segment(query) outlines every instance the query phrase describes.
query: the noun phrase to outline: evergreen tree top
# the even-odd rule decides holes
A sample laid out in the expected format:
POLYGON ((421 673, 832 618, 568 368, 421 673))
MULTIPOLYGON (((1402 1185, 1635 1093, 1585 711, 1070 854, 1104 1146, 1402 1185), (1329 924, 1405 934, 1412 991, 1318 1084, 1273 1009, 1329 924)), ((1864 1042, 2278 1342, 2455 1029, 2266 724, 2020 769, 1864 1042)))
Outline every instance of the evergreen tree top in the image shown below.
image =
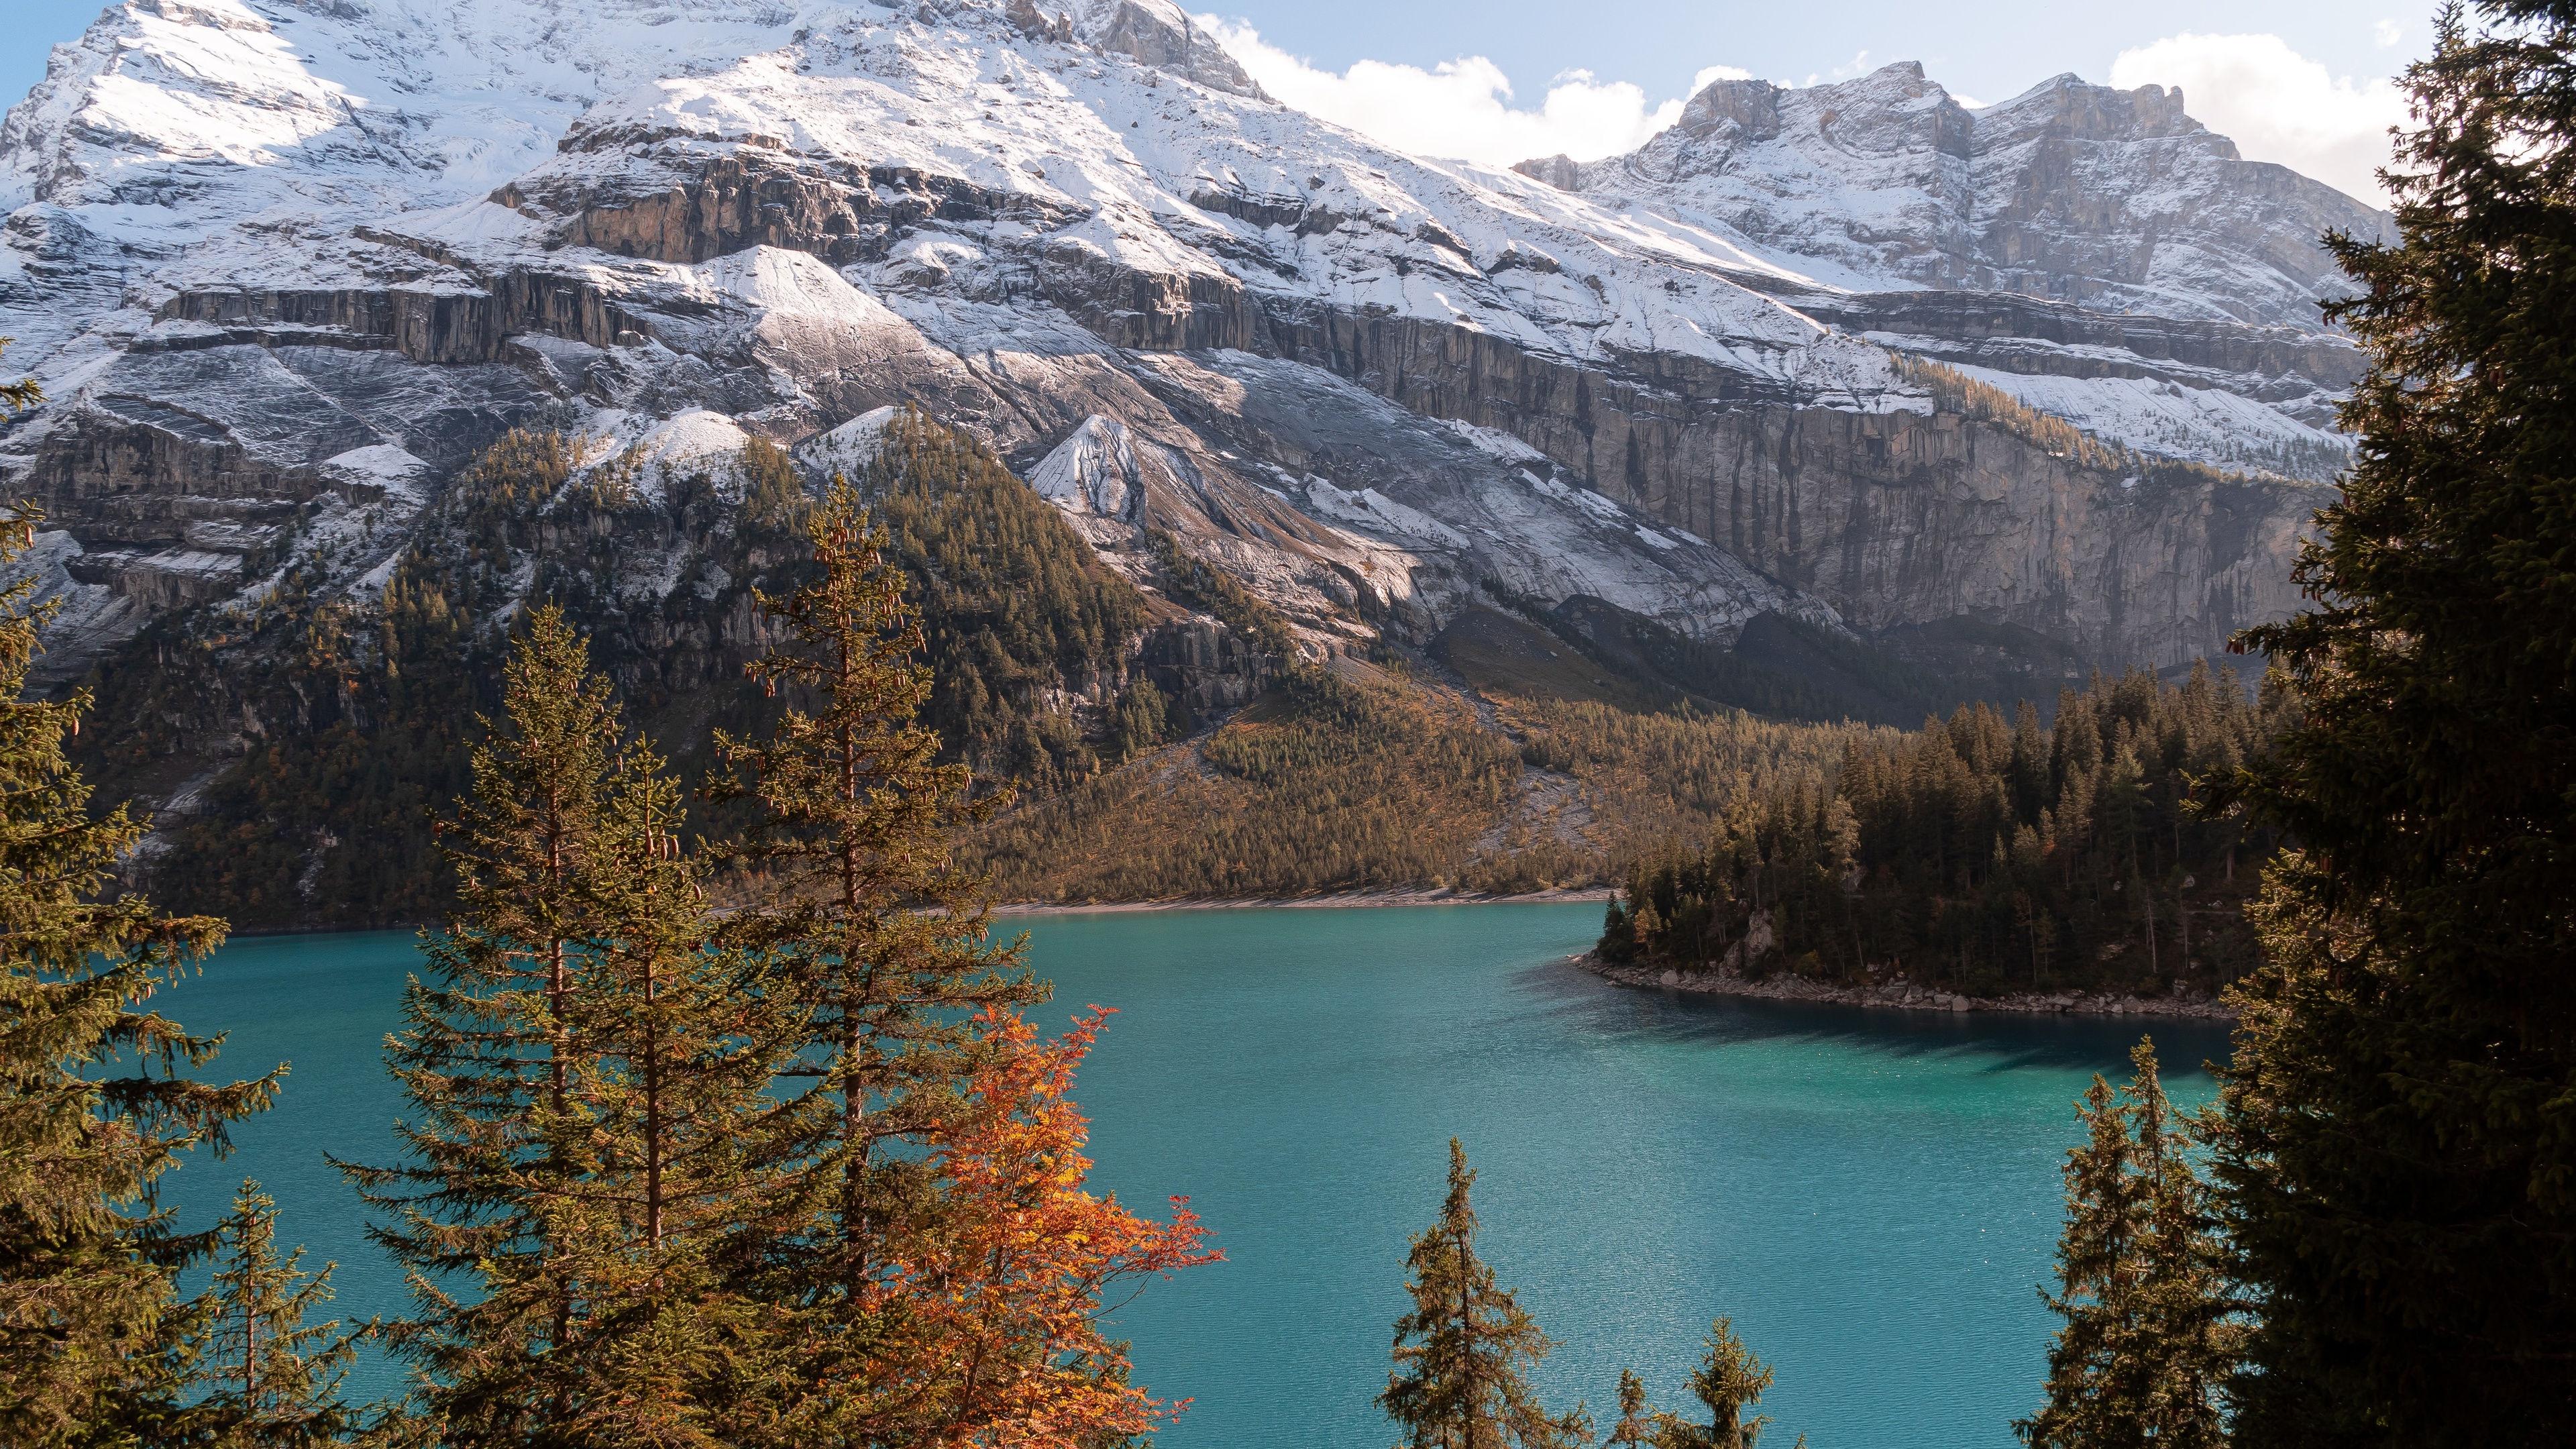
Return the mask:
POLYGON ((1540 1406, 1526 1381, 1526 1372, 1556 1346, 1475 1253, 1476 1217, 1469 1198, 1474 1178, 1460 1141, 1451 1139, 1447 1193, 1437 1222, 1414 1238, 1407 1258, 1413 1307, 1395 1323, 1394 1368, 1379 1402, 1400 1427, 1406 1449, 1570 1449, 1590 1441, 1590 1423, 1580 1406, 1564 1415, 1550 1415, 1540 1406))
POLYGON ((173 1298, 169 1272, 213 1247, 213 1234, 176 1234, 154 1195, 156 1182, 191 1148, 227 1152, 230 1124, 271 1104, 286 1068, 233 1084, 197 1079, 222 1044, 144 1007, 159 990, 186 975, 224 938, 221 920, 161 915, 139 894, 106 895, 148 825, 121 806, 92 818, 89 788, 62 750, 90 699, 30 700, 24 692, 45 612, 29 607, 35 583, 12 565, 30 543, 42 512, 22 502, 0 528, 0 573, 17 576, 0 591, 0 1264, 0 1442, 34 1445, 102 1441, 179 1413, 197 1326, 173 1298))

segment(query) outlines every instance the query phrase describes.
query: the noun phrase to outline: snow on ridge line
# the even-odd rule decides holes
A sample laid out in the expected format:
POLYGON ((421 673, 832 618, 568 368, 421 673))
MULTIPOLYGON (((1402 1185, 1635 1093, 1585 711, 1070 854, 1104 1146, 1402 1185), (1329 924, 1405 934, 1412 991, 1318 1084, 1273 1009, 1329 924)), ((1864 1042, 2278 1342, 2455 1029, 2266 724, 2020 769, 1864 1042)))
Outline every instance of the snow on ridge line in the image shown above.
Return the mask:
MULTIPOLYGON (((1069 247, 1152 273, 1227 275, 1258 289, 1283 290, 1280 269, 1236 264, 1192 234, 1215 228, 1278 250, 1262 226, 1199 206, 1215 190, 1293 196, 1316 215, 1352 218, 1295 246, 1334 254, 1310 284, 1283 289, 1350 306, 1467 324, 1561 353, 1674 349, 1768 376, 1791 375, 1768 355, 1809 344, 1813 326, 1703 273, 1684 306, 1637 307, 1622 297, 1661 275, 1663 263, 1597 239, 1618 229, 1606 216, 1543 216, 1524 206, 1523 186, 1405 157, 1275 104, 1180 83, 1181 96, 1129 59, 1019 35, 995 7, 969 6, 951 18, 968 48, 902 18, 835 10, 797 31, 757 37, 789 45, 727 55, 739 29, 702 32, 698 49, 613 56, 577 113, 584 129, 711 127, 722 134, 789 133, 832 155, 895 163, 1075 210, 1037 249, 1069 247), (1405 273, 1415 260, 1464 266, 1456 292, 1405 273), (1480 275, 1469 257, 1524 259, 1497 276, 1480 275), (651 77, 618 89, 616 75, 651 77)), ((558 91, 526 96, 543 64, 462 63, 444 42, 427 44, 419 59, 474 99, 404 96, 407 149, 446 159, 442 167, 388 166, 393 153, 362 139, 375 105, 349 104, 344 137, 223 178, 224 186, 252 188, 239 205, 188 204, 145 228, 172 261, 164 287, 190 286, 187 253, 215 237, 213 215, 303 213, 326 232, 347 224, 383 225, 499 262, 538 249, 540 221, 482 198, 504 152, 575 176, 649 161, 650 144, 606 154, 533 152, 573 124, 558 91), (484 131, 498 123, 527 143, 498 147, 484 131)), ((174 165, 178 158, 105 149, 52 132, 75 164, 49 197, 107 240, 144 225, 133 210, 85 193, 81 177, 174 165)), ((282 249, 244 236, 224 243, 220 272, 235 282, 377 265, 346 242, 282 249)), ((393 58, 359 45, 303 44, 338 23, 300 14, 270 22, 297 30, 296 55, 349 73, 348 96, 401 94, 371 81, 398 74, 393 58)), ((560 11, 554 0, 494 0, 473 13, 497 35, 511 34, 560 11)), ((52 147, 35 127, 10 138, 13 169, 52 147)), ((1037 238, 996 223, 981 244, 1023 254, 1037 238)), ((413 4, 396 4, 393 31, 438 40, 413 4)), ((93 34, 136 28, 132 11, 110 11, 93 34)), ((154 82, 178 103, 194 93, 175 71, 154 82)), ((137 43, 170 51, 169 26, 157 21, 137 43)), ((915 279, 938 283, 947 269, 930 257, 915 279)), ((934 227, 968 254, 977 239, 934 227)), ((869 281, 904 282, 884 267, 869 281)))
POLYGON ((899 409, 890 405, 869 410, 800 444, 794 451, 795 459, 810 472, 826 478, 836 474, 856 479, 872 464, 880 448, 884 431, 893 421, 899 409))

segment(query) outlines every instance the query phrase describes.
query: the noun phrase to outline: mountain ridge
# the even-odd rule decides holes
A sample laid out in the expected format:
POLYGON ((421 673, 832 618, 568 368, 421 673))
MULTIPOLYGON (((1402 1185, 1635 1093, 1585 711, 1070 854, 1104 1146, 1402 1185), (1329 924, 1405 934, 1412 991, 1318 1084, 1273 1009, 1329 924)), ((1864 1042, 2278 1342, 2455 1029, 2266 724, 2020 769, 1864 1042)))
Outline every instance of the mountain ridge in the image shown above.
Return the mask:
MULTIPOLYGON (((1868 188, 1908 255, 1934 256, 1957 228, 1906 177, 1975 176, 1941 148, 1959 109, 1911 67, 1799 93, 1713 88, 1637 155, 1673 159, 1655 182, 1629 157, 1584 168, 1570 191, 1518 172, 1410 158, 1273 102, 1166 0, 865 5, 529 0, 137 0, 111 7, 0 126, 0 326, 52 400, 0 427, 0 488, 40 502, 56 681, 110 660, 155 619, 215 636, 290 604, 379 618, 398 567, 471 461, 517 427, 590 439, 561 489, 634 488, 638 599, 708 578, 707 507, 740 507, 749 444, 790 446, 818 470, 911 404, 973 432, 1052 501, 1109 568, 1162 595, 1157 536, 1242 583, 1318 658, 1421 645, 1498 589, 1551 604, 1584 597, 1720 650, 1766 614, 1855 640, 1905 639, 1929 666, 2057 680, 2103 664, 2176 668, 2296 605, 2287 561, 2344 445, 2319 424, 2358 368, 2348 342, 2315 322, 2236 318, 2172 266, 2135 285, 2096 265, 2167 197, 2233 218, 2262 202, 2173 98, 2127 102, 2200 159, 2174 169, 2064 171, 2130 209, 2013 212, 2102 277, 1999 292, 1982 273, 1818 277, 1806 258, 1708 211, 1707 168, 1734 165, 1757 102, 1843 137, 1880 137, 1868 188)), ((2290 265, 2313 250, 2305 212, 2248 222, 2290 265)), ((2027 161, 2096 146, 2052 120, 2002 148, 2027 161)), ((1772 191, 1835 177, 1775 157, 1772 191)))

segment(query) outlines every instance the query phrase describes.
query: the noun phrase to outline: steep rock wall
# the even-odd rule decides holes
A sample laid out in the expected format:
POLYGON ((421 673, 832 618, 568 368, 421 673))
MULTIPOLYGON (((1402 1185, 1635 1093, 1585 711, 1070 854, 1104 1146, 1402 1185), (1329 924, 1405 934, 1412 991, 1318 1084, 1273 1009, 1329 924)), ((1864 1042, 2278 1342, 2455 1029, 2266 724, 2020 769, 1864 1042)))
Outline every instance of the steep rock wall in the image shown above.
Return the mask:
POLYGON ((1856 625, 1872 630, 1966 616, 2026 626, 2073 646, 2100 663, 2169 665, 2221 650, 2232 632, 2295 607, 2288 569, 2299 528, 2329 492, 2306 484, 2219 481, 2183 471, 2132 481, 2061 458, 2004 428, 1955 416, 1825 409, 1745 388, 1742 380, 1661 357, 1622 358, 1614 372, 1536 356, 1484 334, 1407 319, 1298 314, 1273 316, 1270 334, 1282 355, 1328 367, 1420 413, 1508 431, 1578 474, 1595 490, 1716 543, 1782 582, 1822 597, 1856 625))

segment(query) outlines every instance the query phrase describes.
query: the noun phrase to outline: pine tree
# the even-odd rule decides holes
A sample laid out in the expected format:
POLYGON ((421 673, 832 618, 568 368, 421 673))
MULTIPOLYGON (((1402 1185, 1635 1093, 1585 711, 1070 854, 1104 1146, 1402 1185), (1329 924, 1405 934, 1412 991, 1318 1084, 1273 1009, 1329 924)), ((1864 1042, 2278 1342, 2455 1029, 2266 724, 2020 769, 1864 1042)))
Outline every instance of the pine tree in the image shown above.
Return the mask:
POLYGON ((1612 1445, 1634 1449, 1653 1443, 1657 1416, 1646 1396, 1643 1383, 1632 1370, 1621 1368, 1616 1397, 1620 1416, 1606 1442, 1612 1445))
POLYGON ((253 1182, 245 1180, 230 1213, 217 1228, 212 1289, 194 1306, 209 1331, 204 1352, 190 1364, 194 1380, 208 1391, 190 1410, 187 1443, 218 1449, 301 1449, 339 1442, 358 1429, 360 1417, 340 1401, 340 1388, 364 1328, 344 1335, 337 1320, 309 1325, 307 1316, 334 1295, 329 1285, 333 1264, 310 1276, 301 1270, 301 1247, 280 1262, 274 1246, 275 1203, 253 1182))
POLYGON ((2226 794, 2303 847, 2269 874, 2258 920, 2267 962, 2241 1003, 2238 1053, 2221 1090, 2229 1130, 2217 1153, 2226 1228, 2262 1317, 2239 1398, 2238 1439, 2249 1445, 2567 1445, 2576 1429, 2576 973, 2576 512, 2567 505, 2576 438, 2576 287, 2576 7, 2565 0, 2489 0, 2441 12, 2433 54, 2405 76, 2414 111, 2391 170, 2395 240, 2329 239, 2359 293, 2327 309, 2361 341, 2371 365, 2342 414, 2357 460, 2297 565, 2309 610, 2245 638, 2270 656, 2298 702, 2300 723, 2226 794))
MULTIPOLYGON (((917 718, 931 684, 915 657, 925 643, 887 544, 847 480, 838 478, 805 521, 817 577, 792 597, 761 599, 784 635, 751 672, 788 705, 769 740, 717 739, 735 774, 708 792, 755 808, 753 828, 717 853, 742 868, 732 884, 748 898, 724 938, 769 973, 802 1015, 805 1089, 780 1110, 808 1134, 792 1170, 776 1178, 772 1228, 736 1289, 759 1301, 792 1306, 791 1345, 758 1444, 1111 1444, 1148 1430, 1165 1409, 1127 1380, 1126 1356, 1097 1330, 1100 1294, 1114 1281, 1202 1262, 1198 1226, 1184 1208, 1160 1228, 1082 1191, 1081 1120, 1064 1094, 1097 1020, 1043 1047, 1011 1008, 1044 995, 1022 966, 1020 945, 991 946, 981 879, 952 862, 952 840, 1008 802, 1008 793, 978 794, 965 766, 939 764, 940 737, 917 718)), ((889 431, 871 481, 928 489, 939 466, 969 467, 969 451, 916 417, 889 431)))
POLYGON ((387 1059, 419 1116, 397 1126, 412 1162, 395 1168, 342 1165, 370 1203, 390 1215, 369 1231, 411 1275, 415 1314, 388 1327, 389 1341, 423 1370, 421 1413, 457 1443, 508 1442, 534 1425, 575 1413, 571 1346, 581 1333, 564 1198, 587 1140, 571 1087, 584 1062, 569 1023, 584 952, 601 928, 600 891, 633 863, 634 845, 619 854, 609 820, 623 730, 605 681, 587 674, 587 649, 555 608, 535 611, 505 668, 504 726, 483 722, 489 737, 471 756, 475 793, 444 828, 445 854, 457 874, 459 909, 444 931, 424 936, 432 979, 412 981, 405 996, 406 1029, 391 1040, 387 1059))
MULTIPOLYGON (((847 481, 838 477, 806 522, 819 577, 788 598, 761 597, 784 636, 750 671, 790 705, 767 741, 718 734, 718 750, 738 773, 709 787, 715 799, 747 799, 758 812, 753 828, 718 852, 756 879, 760 897, 735 918, 727 937, 777 970, 807 1016, 810 1044, 806 1105, 830 1103, 838 1119, 810 1146, 798 1191, 811 1216, 772 1250, 767 1292, 808 1304, 821 1323, 857 1308, 879 1253, 883 1224, 927 1183, 925 1158, 896 1148, 932 1139, 986 1046, 974 1012, 1039 999, 1016 946, 991 947, 980 878, 955 866, 949 848, 957 831, 987 821, 1008 795, 976 795, 966 766, 938 764, 939 737, 915 721, 930 684, 912 656, 923 644, 917 618, 902 594, 902 575, 883 561, 886 542, 847 481)), ((836 1329, 817 1339, 850 1348, 857 1340, 836 1329)), ((818 1364, 817 1381, 837 1372, 818 1364)))
POLYGON ((2117 1093, 2098 1072, 2078 1108, 2089 1132, 2087 1144, 2070 1152, 2065 1170, 2068 1215, 2058 1254, 2060 1292, 2041 1296, 2064 1321, 2051 1344, 2046 1405, 2034 1418, 2014 1425, 2025 1442, 2037 1446, 2089 1446, 2136 1442, 2135 1405, 2118 1397, 2136 1348, 2132 1328, 2140 1315, 2135 1290, 2141 1218, 2133 1144, 2117 1093))
MULTIPOLYGON (((196 1324, 173 1300, 172 1271, 211 1246, 207 1235, 178 1235, 153 1197, 154 1181, 192 1147, 227 1151, 229 1124, 270 1105, 284 1071, 225 1085, 179 1076, 210 1063, 222 1039, 192 1035, 142 1004, 187 974, 222 941, 225 924, 210 917, 163 917, 136 893, 101 899, 148 826, 120 806, 93 819, 87 786, 62 753, 91 699, 85 691, 53 703, 23 697, 43 614, 28 607, 33 584, 25 578, 0 589, 0 1442, 31 1447, 109 1443, 168 1432, 181 1415, 196 1324)), ((0 523, 0 567, 23 554, 42 515, 25 504, 0 523)), ((33 401, 32 389, 12 384, 9 402, 33 401)))
POLYGON ((1094 1044, 1106 1011, 1095 1010, 1058 1041, 1045 1041, 1018 1015, 991 1007, 981 1023, 995 1049, 967 1082, 961 1110, 941 1134, 929 1165, 934 1188, 886 1233, 886 1269, 870 1283, 872 1318, 896 1326, 875 1342, 859 1393, 833 1423, 840 1437, 871 1443, 1059 1445, 1132 1442, 1176 1411, 1129 1383, 1126 1345, 1106 1340, 1098 1322, 1101 1299, 1116 1284, 1212 1261, 1199 1221, 1177 1197, 1170 1224, 1154 1224, 1084 1189, 1086 1124, 1068 1095, 1074 1071, 1094 1044))
POLYGON ((2239 1334, 2221 1276, 2221 1246, 2209 1230, 2205 1194, 2160 1081, 2151 1041, 2132 1049, 2133 1082, 2117 1094, 2098 1073, 2079 1107, 2089 1140, 2069 1153, 2066 1176, 2068 1219, 2059 1250, 2060 1291, 2041 1296, 2064 1321, 2050 1348, 2046 1402, 2037 1415, 2014 1426, 2025 1442, 2043 1449, 2117 1449, 2117 1445, 2212 1449, 2227 1442, 2218 1392, 2232 1370, 2239 1334))
POLYGON ((542 1207, 563 1253, 562 1277, 581 1306, 573 1342, 555 1355, 552 1429, 565 1443, 734 1446, 763 1426, 780 1372, 779 1310, 734 1291, 781 1163, 812 1136, 812 1124, 770 1099, 770 1086, 804 1039, 792 997, 739 950, 713 945, 719 929, 700 880, 701 860, 684 854, 677 832, 686 808, 683 790, 645 743, 621 752, 603 809, 598 848, 584 864, 592 926, 565 1009, 566 1036, 580 1045, 560 1138, 576 1144, 563 1181, 542 1207))
POLYGON ((1405 1449, 1555 1449, 1590 1443, 1590 1427, 1582 1408, 1554 1417, 1535 1401, 1524 1374, 1555 1347, 1474 1252, 1477 1221, 1469 1200, 1474 1177, 1458 1139, 1452 1139, 1447 1195, 1437 1224, 1413 1238, 1408 1260, 1413 1309, 1395 1322, 1394 1367, 1379 1403, 1401 1428, 1405 1449))
POLYGON ((1657 1415, 1653 1442, 1657 1449, 1753 1449, 1762 1429, 1769 1423, 1767 1416, 1743 1417, 1773 1383, 1773 1371, 1756 1358, 1732 1332, 1730 1319, 1721 1317, 1713 1323, 1701 1365, 1690 1374, 1689 1387, 1711 1416, 1708 1425, 1693 1424, 1671 1413, 1657 1415))

